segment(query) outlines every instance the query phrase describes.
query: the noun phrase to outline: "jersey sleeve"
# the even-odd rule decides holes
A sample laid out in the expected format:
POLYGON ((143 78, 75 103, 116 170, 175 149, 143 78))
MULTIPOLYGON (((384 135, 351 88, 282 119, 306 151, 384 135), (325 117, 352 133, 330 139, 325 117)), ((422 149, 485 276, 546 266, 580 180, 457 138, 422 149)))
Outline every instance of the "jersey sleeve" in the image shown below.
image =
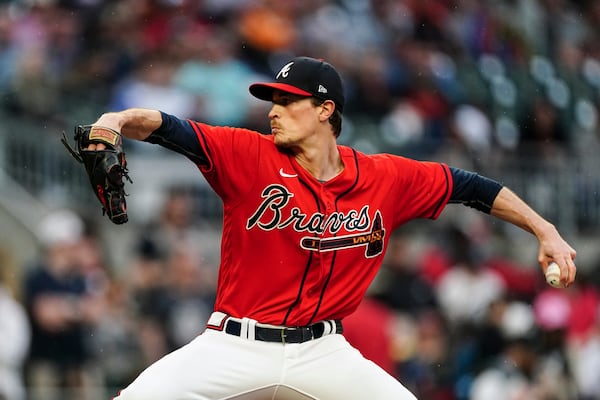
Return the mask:
POLYGON ((206 162, 200 165, 200 169, 205 177, 216 193, 224 199, 234 199, 242 200, 244 195, 248 192, 254 183, 258 172, 261 152, 261 145, 267 142, 266 138, 259 133, 248 129, 216 126, 190 121, 190 125, 195 133, 203 153, 206 157, 206 162))
POLYGON ((228 127, 214 126, 189 120, 182 120, 172 115, 161 112, 162 116, 162 125, 144 141, 157 144, 184 155, 196 164, 216 193, 224 199, 239 199, 248 191, 255 179, 259 162, 260 144, 267 141, 260 133, 245 129, 228 127))
POLYGON ((395 175, 393 185, 396 192, 395 198, 398 203, 396 209, 398 210, 397 219, 400 224, 414 218, 437 219, 451 197, 453 183, 449 167, 443 163, 419 161, 401 157, 395 157, 390 160, 394 165, 395 175))

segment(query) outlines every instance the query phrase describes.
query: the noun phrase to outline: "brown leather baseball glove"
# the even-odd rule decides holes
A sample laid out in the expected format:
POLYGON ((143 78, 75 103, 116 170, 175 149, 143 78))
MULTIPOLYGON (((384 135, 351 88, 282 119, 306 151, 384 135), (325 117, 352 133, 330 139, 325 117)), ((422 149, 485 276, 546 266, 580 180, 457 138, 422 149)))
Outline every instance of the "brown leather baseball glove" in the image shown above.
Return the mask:
POLYGON ((125 196, 124 178, 133 183, 128 174, 127 165, 122 143, 122 135, 118 132, 109 128, 98 126, 84 125, 86 126, 76 126, 74 130, 75 149, 70 146, 64 133, 61 141, 73 157, 79 162, 83 164, 88 175, 94 192, 101 203, 103 212, 114 224, 122 224, 128 221, 127 210, 125 196), (89 145, 103 143, 107 147, 103 150, 87 150, 89 145))

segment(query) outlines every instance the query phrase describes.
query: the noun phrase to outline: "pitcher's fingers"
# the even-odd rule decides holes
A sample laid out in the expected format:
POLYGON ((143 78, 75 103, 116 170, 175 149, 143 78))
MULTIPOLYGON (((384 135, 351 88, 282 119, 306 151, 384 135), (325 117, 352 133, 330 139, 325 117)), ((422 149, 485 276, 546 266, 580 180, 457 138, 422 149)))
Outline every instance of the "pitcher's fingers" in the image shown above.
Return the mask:
POLYGON ((91 151, 100 150, 105 150, 106 148, 106 146, 102 143, 90 143, 86 149, 87 150, 91 151))
POLYGON ((568 275, 566 285, 567 286, 571 285, 575 280, 577 270, 576 266, 572 260, 568 260, 567 262, 568 270, 568 275))

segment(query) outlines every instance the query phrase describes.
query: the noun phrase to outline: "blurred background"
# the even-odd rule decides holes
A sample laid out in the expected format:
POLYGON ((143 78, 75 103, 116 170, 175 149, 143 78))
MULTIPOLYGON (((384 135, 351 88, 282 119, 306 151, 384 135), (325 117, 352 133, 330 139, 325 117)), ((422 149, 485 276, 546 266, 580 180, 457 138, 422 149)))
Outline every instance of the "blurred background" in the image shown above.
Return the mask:
POLYGON ((249 127, 267 133, 269 104, 253 99, 246 90, 250 82, 272 78, 284 62, 297 54, 323 58, 336 66, 344 78, 347 102, 340 142, 368 153, 387 152, 425 160, 435 160, 484 174, 510 186, 559 229, 578 251, 578 282, 566 291, 548 288, 537 265, 537 243, 531 235, 462 206, 449 206, 438 221, 413 221, 394 234, 384 266, 360 308, 345 323, 348 340, 410 388, 419 398, 431 400, 501 399, 600 400, 600 249, 597 238, 600 226, 600 124, 600 0, 110 0, 0 0, 0 400, 109 399, 147 365, 200 333, 212 308, 219 257, 221 205, 194 165, 185 158, 147 143, 125 143, 132 184, 127 186, 130 223, 114 226, 102 213, 81 166, 73 160, 59 141, 63 131, 71 139, 74 125, 93 123, 101 113, 135 106, 153 108, 212 124, 249 127))

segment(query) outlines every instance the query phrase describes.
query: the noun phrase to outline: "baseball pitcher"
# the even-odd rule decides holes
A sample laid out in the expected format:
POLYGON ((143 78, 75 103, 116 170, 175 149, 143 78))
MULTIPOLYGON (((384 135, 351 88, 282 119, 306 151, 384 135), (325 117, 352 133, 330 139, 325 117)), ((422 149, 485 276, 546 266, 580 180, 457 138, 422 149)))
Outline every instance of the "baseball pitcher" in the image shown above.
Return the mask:
MULTIPOLYGON (((77 149, 72 151, 87 168, 92 186, 108 216, 116 223, 127 222, 123 180, 128 175, 121 147, 121 137, 157 144, 186 156, 194 163, 223 202, 224 212, 220 267, 215 308, 200 336, 150 366, 116 397, 120 400, 203 400, 234 399, 321 400, 414 400, 414 395, 398 381, 350 346, 343 336, 344 318, 356 309, 382 263, 390 235, 398 226, 417 218, 436 219, 449 203, 460 203, 523 228, 536 236, 539 242, 538 259, 543 272, 552 261, 559 265, 563 284, 572 284, 576 273, 575 252, 552 224, 541 217, 508 188, 478 174, 434 162, 424 162, 387 154, 368 155, 337 143, 342 127, 344 92, 341 77, 330 63, 312 58, 297 57, 284 64, 272 82, 251 84, 250 94, 273 104, 268 114, 272 134, 267 135, 241 128, 211 126, 198 121, 184 120, 157 110, 135 109, 103 114, 94 124, 76 128, 77 149)), ((370 326, 364 326, 364 335, 369 335, 370 326)))

